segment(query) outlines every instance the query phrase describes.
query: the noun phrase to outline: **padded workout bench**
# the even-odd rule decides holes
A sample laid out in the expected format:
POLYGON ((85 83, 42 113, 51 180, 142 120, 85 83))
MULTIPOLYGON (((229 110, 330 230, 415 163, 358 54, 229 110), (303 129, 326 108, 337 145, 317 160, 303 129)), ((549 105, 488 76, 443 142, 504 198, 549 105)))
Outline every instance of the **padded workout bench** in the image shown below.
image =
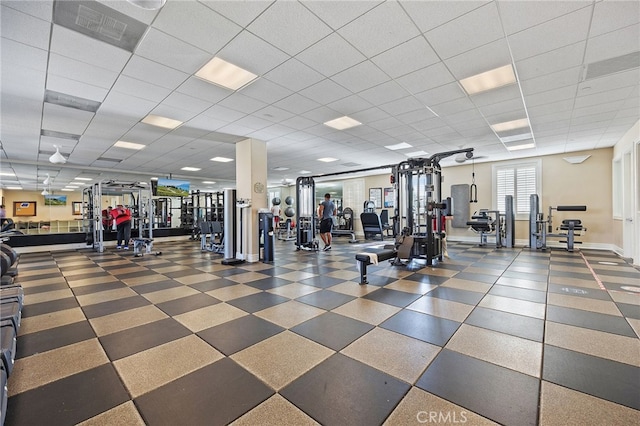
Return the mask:
POLYGON ((375 265, 382 261, 394 259, 397 257, 398 252, 394 249, 381 249, 374 251, 357 253, 355 257, 358 262, 358 265, 360 273, 360 285, 368 284, 367 279, 367 265, 375 265))

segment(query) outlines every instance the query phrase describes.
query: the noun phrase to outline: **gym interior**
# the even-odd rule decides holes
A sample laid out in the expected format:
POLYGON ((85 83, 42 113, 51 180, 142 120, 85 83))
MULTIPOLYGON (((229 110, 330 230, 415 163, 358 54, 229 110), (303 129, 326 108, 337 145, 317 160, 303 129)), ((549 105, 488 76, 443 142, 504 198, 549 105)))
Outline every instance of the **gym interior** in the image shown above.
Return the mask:
POLYGON ((2 148, 0 193, 2 197, 1 375, 1 425, 110 425, 381 425, 464 424, 483 425, 638 424, 640 413, 640 3, 627 1, 539 2, 292 1, 248 2, 158 0, 2 1, 2 148), (253 71, 233 88, 205 80, 218 61, 253 71), (473 93, 468 78, 508 64, 512 80, 473 93), (118 225, 106 208, 121 205, 131 210, 131 234, 125 250, 116 247, 118 225), (335 208, 329 249, 320 235, 318 208, 328 193, 335 208))

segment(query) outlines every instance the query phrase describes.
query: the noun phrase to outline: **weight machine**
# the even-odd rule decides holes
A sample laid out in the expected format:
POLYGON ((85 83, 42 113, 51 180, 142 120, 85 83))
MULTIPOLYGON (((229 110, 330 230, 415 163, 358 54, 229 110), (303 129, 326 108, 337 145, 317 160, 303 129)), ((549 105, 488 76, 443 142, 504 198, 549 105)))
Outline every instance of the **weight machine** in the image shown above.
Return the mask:
POLYGON ((530 232, 530 236, 529 247, 537 249, 544 250, 548 249, 546 243, 548 237, 559 237, 567 239, 558 242, 567 244, 566 250, 570 252, 574 252, 574 245, 583 243, 575 240, 575 236, 580 236, 582 232, 586 232, 587 230, 579 219, 564 219, 557 230, 566 232, 553 233, 552 214, 552 210, 561 211, 587 211, 586 205, 572 205, 554 207, 550 206, 548 216, 545 221, 544 215, 540 212, 539 199, 537 194, 531 194, 530 199, 530 216, 529 220, 530 232))
POLYGON ((396 198, 393 227, 395 235, 413 235, 412 258, 426 260, 426 265, 432 265, 434 260, 443 261, 443 240, 445 236, 443 218, 450 213, 451 204, 441 199, 442 187, 441 160, 452 155, 463 153, 470 159, 473 155, 473 148, 468 148, 435 154, 428 158, 412 158, 404 161, 393 167, 393 173, 391 180, 395 190, 396 198))
POLYGON ((319 241, 315 238, 316 232, 315 183, 313 177, 298 177, 296 181, 296 211, 297 215, 296 232, 296 243, 297 250, 303 250, 318 251, 319 247, 319 241))
MULTIPOLYGON (((119 204, 125 205, 132 211, 132 239, 136 239, 133 234, 137 231, 138 239, 146 240, 147 253, 151 253, 152 246, 153 208, 150 186, 139 182, 121 182, 111 180, 97 182, 83 189, 83 219, 85 223, 87 235, 87 245, 92 245, 93 249, 101 253, 104 251, 104 232, 102 222, 103 196, 121 197, 119 204)), ((134 246, 134 254, 138 254, 134 246)))
POLYGON ((507 195, 505 198, 505 212, 504 214, 497 210, 482 209, 472 216, 472 220, 465 222, 472 230, 480 235, 480 246, 487 246, 487 236, 494 234, 495 238, 496 248, 506 247, 510 248, 514 248, 515 238, 514 232, 515 218, 513 204, 513 196, 507 195))

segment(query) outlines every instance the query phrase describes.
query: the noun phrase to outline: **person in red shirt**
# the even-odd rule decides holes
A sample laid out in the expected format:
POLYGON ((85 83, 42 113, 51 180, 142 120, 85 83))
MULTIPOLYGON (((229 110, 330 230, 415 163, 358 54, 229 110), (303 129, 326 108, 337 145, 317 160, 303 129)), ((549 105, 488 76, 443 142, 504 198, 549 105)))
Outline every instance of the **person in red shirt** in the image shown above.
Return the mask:
POLYGON ((109 206, 107 208, 102 210, 102 220, 103 230, 108 232, 112 231, 113 221, 112 212, 112 208, 113 207, 109 206))
POLYGON ((117 249, 121 249, 128 250, 130 246, 128 246, 131 234, 131 211, 123 206, 119 204, 111 213, 116 222, 117 232, 117 249))

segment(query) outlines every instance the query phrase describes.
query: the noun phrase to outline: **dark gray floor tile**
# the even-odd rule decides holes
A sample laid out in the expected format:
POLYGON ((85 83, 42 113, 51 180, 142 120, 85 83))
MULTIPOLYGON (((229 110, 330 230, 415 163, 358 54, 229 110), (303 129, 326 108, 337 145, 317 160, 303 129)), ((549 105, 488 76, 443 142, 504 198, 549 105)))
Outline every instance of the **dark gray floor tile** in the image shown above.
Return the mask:
MULTIPOLYGON (((273 268, 260 270, 260 273, 272 276, 277 276, 286 274, 291 272, 295 272, 295 270, 287 268, 280 266, 274 266, 273 268)), ((283 264, 290 264, 292 260, 287 260, 289 261, 283 261, 283 264)), ((219 275, 221 274, 217 273, 215 274, 219 275)))
POLYGON ((74 275, 66 278, 69 281, 73 281, 88 280, 96 278, 105 277, 113 277, 113 275, 105 271, 103 272, 98 271, 98 272, 74 275))
POLYGON ((190 296, 184 297, 157 304, 157 307, 169 315, 173 316, 220 303, 220 300, 206 294, 195 294, 190 296))
MULTIPOLYGON (((628 287, 632 287, 631 286, 630 284, 626 284, 615 282, 608 281, 604 280, 606 281, 602 281, 603 284, 606 289, 609 290, 625 292, 629 292, 628 287)), ((640 285, 635 285, 637 286, 632 286, 635 287, 640 287, 640 285)))
POLYGON ((290 299, 285 297, 265 292, 262 292, 225 302, 247 312, 252 313, 289 301, 290 299))
POLYGON ((126 285, 120 281, 113 281, 111 282, 103 283, 95 285, 91 285, 75 287, 72 290, 75 296, 85 295, 104 291, 117 289, 122 288, 126 288, 126 285))
POLYGON ((449 350, 443 349, 416 383, 418 387, 502 424, 511 425, 537 425, 538 399, 540 381, 536 378, 449 350))
POLYGON ((419 294, 409 293, 391 289, 382 288, 369 293, 361 298, 379 302, 403 308, 414 302, 416 300, 423 296, 419 294))
POLYGON ((110 363, 64 378, 34 389, 12 396, 8 401, 6 425, 71 425, 81 422, 119 405, 129 400, 129 396, 114 368, 110 363))
POLYGON ((498 285, 495 285, 490 289, 489 294, 511 298, 529 301, 539 303, 545 303, 547 294, 543 291, 540 291, 515 287, 498 285))
POLYGON ((24 279, 20 277, 20 265, 18 265, 18 275, 16 278, 17 281, 29 281, 46 279, 55 278, 61 278, 65 275, 59 272, 48 273, 36 275, 31 275, 24 279))
POLYGON ((494 284, 499 277, 497 276, 484 274, 480 274, 469 272, 460 272, 454 276, 454 278, 485 283, 488 284, 494 284))
POLYGON ((181 287, 184 285, 172 279, 166 279, 166 280, 145 284, 131 286, 131 289, 135 291, 139 294, 144 294, 157 291, 164 290, 177 287, 181 287))
POLYGON ((380 371, 340 354, 335 354, 281 390, 280 394, 320 423, 327 425, 380 425, 409 390, 410 385, 380 371))
POLYGON ((60 311, 79 307, 79 306, 75 297, 68 297, 66 298, 32 304, 24 304, 22 311, 22 317, 26 318, 60 311))
POLYGON ((148 269, 148 270, 139 271, 124 273, 114 273, 113 275, 117 277, 118 279, 123 280, 143 277, 151 275, 157 275, 157 272, 148 269))
POLYGON ((572 296, 589 298, 590 299, 595 299, 608 301, 612 300, 607 291, 606 290, 594 289, 579 287, 574 287, 569 285, 565 285, 549 284, 548 289, 549 293, 567 294, 572 296))
MULTIPOLYGON (((25 296, 26 295, 36 294, 45 292, 61 290, 65 290, 69 288, 68 284, 64 281, 58 283, 38 286, 28 287, 23 288, 25 296)), ((17 284, 23 280, 16 280, 17 284)))
POLYGON ((355 297, 336 292, 329 290, 322 290, 294 299, 300 302, 317 307, 322 309, 331 310, 348 302, 355 299, 355 297))
POLYGON ((274 391, 229 358, 224 358, 218 361, 175 380, 136 399, 135 403, 147 424, 178 425, 224 425, 231 422, 273 395, 274 391))
POLYGON ((616 403, 640 410, 640 368, 634 366, 549 345, 544 345, 542 379, 616 403))
POLYGON ((380 327, 443 347, 459 327, 460 323, 446 319, 424 314, 418 312, 407 310, 402 310, 382 323, 380 327))
POLYGON ((17 343, 16 358, 21 358, 61 347, 97 337, 88 321, 81 321, 74 323, 37 332, 25 334, 18 337, 17 343))
MULTIPOLYGON (((403 279, 421 283, 424 284, 440 285, 446 282, 450 278, 440 276, 430 275, 418 273, 413 274, 405 277, 403 279)), ((371 281, 372 277, 369 273, 368 276, 368 280, 371 281)), ((396 279, 391 279, 391 282, 398 280, 396 279)), ((381 285, 391 284, 388 282, 381 285)))
POLYGON ((542 342, 544 333, 544 321, 540 319, 480 307, 476 307, 464 322, 468 324, 516 336, 535 341, 542 342))
POLYGON ((595 272, 599 275, 604 275, 621 277, 635 279, 640 283, 640 271, 621 271, 606 269, 599 268, 595 265, 593 268, 595 272))
POLYGON ((301 284, 308 285, 321 288, 328 288, 343 282, 346 280, 327 276, 318 276, 309 278, 299 281, 301 284))
MULTIPOLYGON (((232 268, 218 271, 215 272, 215 275, 221 277, 228 277, 239 274, 250 272, 253 272, 248 270, 237 267, 232 268)), ((260 273, 264 273, 266 272, 260 271, 260 273)))
POLYGON ((429 296, 453 301, 470 305, 477 305, 486 294, 471 291, 454 288, 444 287, 439 287, 426 294, 429 296))
MULTIPOLYGON (((170 278, 174 279, 182 277, 194 275, 203 274, 203 272, 195 269, 190 268, 188 269, 181 270, 170 272, 165 272, 161 275, 164 275, 170 278)), ((152 271, 151 271, 154 275, 158 272, 152 271)))
POLYGON ((262 290, 265 290, 275 288, 293 283, 293 281, 281 278, 275 277, 269 276, 271 277, 264 278, 246 283, 246 285, 262 290))
POLYGON ((594 312, 590 312, 577 309, 555 306, 551 305, 547 305, 547 320, 559 323, 581 327, 630 337, 636 337, 634 331, 623 317, 608 315, 594 312))
POLYGON ((620 311, 625 317, 635 319, 639 319, 640 321, 640 307, 639 305, 635 305, 623 303, 616 303, 617 306, 620 311))
POLYGON ((325 275, 329 273, 334 271, 339 270, 339 269, 326 266, 319 264, 319 265, 306 268, 300 270, 301 272, 305 272, 314 274, 319 275, 325 275))
POLYGON ((198 332, 197 335, 224 354, 228 356, 273 336, 285 330, 284 328, 270 322, 257 317, 253 315, 248 315, 198 332))
POLYGON ((195 289, 203 292, 207 292, 213 290, 239 284, 236 282, 228 279, 222 278, 218 278, 220 279, 216 279, 194 284, 188 285, 195 289))
POLYGON ((131 297, 104 302, 83 307, 82 309, 86 317, 89 319, 137 308, 151 304, 148 300, 141 296, 133 296, 131 297))
POLYGON ((315 341, 336 351, 339 351, 375 327, 373 325, 366 323, 334 313, 328 312, 304 322, 292 328, 291 331, 315 341))
POLYGON ((99 340, 111 361, 117 360, 151 348, 192 334, 191 331, 172 318, 166 318, 161 320, 128 329, 100 337, 99 340))

